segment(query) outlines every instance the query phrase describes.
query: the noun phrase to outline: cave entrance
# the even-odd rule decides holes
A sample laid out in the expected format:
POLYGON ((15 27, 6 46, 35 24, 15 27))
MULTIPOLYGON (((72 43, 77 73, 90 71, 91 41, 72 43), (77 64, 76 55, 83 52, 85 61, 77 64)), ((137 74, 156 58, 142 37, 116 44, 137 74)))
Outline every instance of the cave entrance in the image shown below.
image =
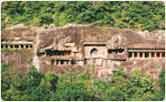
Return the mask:
MULTIPOLYGON (((69 50, 63 50, 65 51, 61 50, 55 50, 47 49, 46 51, 45 49, 46 55, 51 56, 55 56, 53 55, 60 56, 64 56, 72 54, 71 53, 71 51, 69 50)), ((63 62, 62 61, 62 63, 63 63, 63 62)))
POLYGON ((116 54, 119 53, 123 53, 124 51, 124 49, 120 48, 118 49, 109 49, 108 52, 109 54, 116 53, 116 54))

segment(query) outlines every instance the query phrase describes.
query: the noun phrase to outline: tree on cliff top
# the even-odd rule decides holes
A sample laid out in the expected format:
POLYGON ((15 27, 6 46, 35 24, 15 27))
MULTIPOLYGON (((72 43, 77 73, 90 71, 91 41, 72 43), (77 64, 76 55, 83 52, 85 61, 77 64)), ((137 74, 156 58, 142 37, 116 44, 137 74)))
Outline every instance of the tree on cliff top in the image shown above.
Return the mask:
POLYGON ((36 1, 8 1, 2 3, 2 27, 13 25, 20 23, 23 23, 29 25, 35 25, 54 24, 57 26, 62 26, 68 23, 77 23, 82 24, 91 23, 95 23, 99 25, 107 25, 120 28, 132 28, 136 29, 147 30, 164 29, 165 10, 164 3, 160 1, 153 1, 149 2, 145 1, 146 2, 140 1, 129 1, 125 2, 119 1, 101 2, 81 1, 75 1, 69 2, 67 1, 63 2, 42 1, 44 2, 36 1))

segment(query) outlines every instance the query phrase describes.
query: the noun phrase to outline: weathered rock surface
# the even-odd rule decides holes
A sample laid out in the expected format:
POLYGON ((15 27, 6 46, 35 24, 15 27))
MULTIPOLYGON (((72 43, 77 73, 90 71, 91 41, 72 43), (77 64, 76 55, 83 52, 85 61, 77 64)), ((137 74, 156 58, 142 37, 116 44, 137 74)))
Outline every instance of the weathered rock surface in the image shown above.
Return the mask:
POLYGON ((45 48, 47 47, 54 48, 58 48, 63 47, 64 43, 73 42, 79 47, 81 47, 83 42, 95 41, 96 42, 104 42, 102 41, 108 42, 108 47, 114 48, 115 47, 124 47, 131 46, 136 43, 143 43, 145 44, 146 42, 151 45, 154 45, 154 43, 158 44, 154 46, 156 46, 161 47, 159 46, 164 46, 165 42, 164 41, 165 32, 163 31, 143 32, 138 31, 134 31, 127 29, 117 29, 109 27, 102 27, 90 25, 86 26, 80 26, 82 25, 77 26, 73 25, 69 25, 69 26, 62 27, 58 27, 50 28, 43 30, 44 31, 40 33, 40 40, 39 49, 45 48))
MULTIPOLYGON (((120 29, 108 27, 103 27, 91 25, 69 25, 62 27, 50 27, 46 28, 42 27, 28 27, 23 25, 20 25, 10 28, 5 29, 7 30, 2 31, 1 41, 29 41, 33 42, 34 46, 34 49, 31 49, 32 51, 31 55, 29 56, 31 60, 31 63, 24 59, 27 57, 25 56, 28 52, 24 52, 15 54, 10 52, 7 54, 4 52, 2 52, 2 63, 15 63, 17 68, 28 68, 32 63, 32 59, 34 59, 33 62, 36 65, 41 66, 41 71, 46 73, 49 69, 50 70, 54 72, 58 72, 62 73, 68 69, 68 67, 62 66, 57 67, 51 64, 51 57, 41 57, 37 56, 38 51, 42 50, 43 49, 64 49, 66 45, 67 46, 74 46, 76 52, 83 51, 82 48, 84 42, 106 42, 106 46, 109 48, 127 48, 125 47, 138 48, 142 47, 145 48, 165 48, 165 32, 163 31, 155 31, 151 32, 145 31, 135 31, 128 29, 120 29), (19 59, 16 58, 20 58, 21 58, 23 64, 19 64, 19 59), (18 60, 14 60, 15 58, 18 60), (68 43, 68 45, 65 44, 68 43)), ((144 72, 149 74, 149 73, 154 77, 159 75, 159 69, 164 68, 165 60, 159 60, 153 59, 151 60, 134 60, 120 63, 118 66, 123 66, 129 73, 133 68, 137 67, 140 68, 144 72), (161 67, 157 69, 156 67, 161 67), (160 65, 158 66, 155 65, 160 65)), ((106 69, 100 69, 98 73, 99 73, 99 77, 103 75, 101 74, 107 72, 106 69)), ((78 67, 80 68, 82 67, 76 66, 74 68, 78 67)), ((79 57, 81 56, 80 54, 79 57)), ((113 69, 108 69, 111 70, 113 69)), ((107 73, 110 74, 112 73, 107 73)))

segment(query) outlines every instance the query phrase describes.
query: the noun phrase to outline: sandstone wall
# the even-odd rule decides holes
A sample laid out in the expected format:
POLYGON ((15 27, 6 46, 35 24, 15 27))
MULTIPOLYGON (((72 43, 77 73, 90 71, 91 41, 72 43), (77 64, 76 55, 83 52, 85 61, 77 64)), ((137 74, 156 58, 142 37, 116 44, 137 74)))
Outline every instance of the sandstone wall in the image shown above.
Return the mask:
MULTIPOLYGON (((106 55, 106 48, 104 47, 98 47, 94 46, 85 48, 85 50, 83 50, 83 43, 86 42, 106 42, 106 47, 108 48, 131 47, 147 47, 145 48, 152 47, 165 47, 165 32, 163 31, 155 31, 151 32, 143 31, 135 31, 127 29, 120 29, 108 27, 103 27, 91 25, 68 25, 70 26, 58 27, 47 28, 39 27, 33 27, 19 26, 10 28, 3 31, 2 32, 2 37, 1 41, 19 41, 21 40, 32 41, 35 46, 35 49, 28 50, 21 52, 2 52, 1 59, 2 57, 2 63, 14 63, 15 67, 17 67, 21 70, 28 68, 32 63, 32 61, 33 57, 38 59, 39 61, 34 63, 39 63, 42 68, 40 69, 44 72, 50 69, 56 72, 57 71, 63 71, 63 66, 56 69, 56 67, 51 65, 50 63, 51 59, 44 56, 43 57, 37 56, 37 54, 39 50, 48 48, 53 49, 62 49, 66 43, 73 43, 77 46, 74 47, 79 51, 77 53, 78 57, 83 56, 82 54, 83 52, 87 52, 86 57, 90 57, 89 53, 90 49, 94 48, 95 47, 101 49, 99 52, 99 56, 97 57, 105 57, 106 55)), ((159 74, 159 69, 162 68, 165 63, 165 59, 155 59, 153 60, 141 60, 124 62, 120 62, 112 61, 109 62, 112 68, 114 67, 114 68, 120 65, 127 69, 128 71, 133 68, 136 67, 142 68, 143 72, 145 70, 149 73, 154 73, 159 74), (159 67, 155 65, 157 65, 162 66, 157 69, 159 67)))

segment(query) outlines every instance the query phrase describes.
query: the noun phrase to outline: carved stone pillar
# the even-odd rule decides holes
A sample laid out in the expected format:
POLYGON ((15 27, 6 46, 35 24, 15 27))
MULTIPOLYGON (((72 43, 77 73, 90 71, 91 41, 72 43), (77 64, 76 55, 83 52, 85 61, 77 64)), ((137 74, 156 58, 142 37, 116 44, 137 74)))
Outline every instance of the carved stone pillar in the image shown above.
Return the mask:
POLYGON ((21 45, 19 43, 18 48, 21 49, 21 45))
POLYGON ((26 46, 24 45, 21 46, 24 48, 26 48, 26 46))
POLYGON ((67 65, 66 60, 61 60, 64 62, 62 63, 66 65, 66 63, 67 65))
POLYGON ((139 52, 139 58, 143 58, 143 53, 141 52, 139 52))
POLYGON ((145 52, 142 52, 142 57, 144 60, 145 56, 145 52))
POLYGON ((152 58, 151 53, 150 51, 149 54, 149 58, 152 58))
POLYGON ((158 57, 157 56, 157 52, 154 52, 154 58, 158 57))
POLYGON ((8 44, 8 48, 11 48, 10 44, 9 46, 8 44))
POLYGON ((59 63, 58 59, 57 61, 56 59, 56 65, 60 64, 59 63))
POLYGON ((162 58, 162 52, 160 52, 160 58, 162 58))
POLYGON ((66 64, 70 64, 67 62, 69 62, 67 59, 66 64))
POLYGON ((70 61, 67 60, 65 61, 64 61, 66 65, 70 63, 67 63, 70 61))

